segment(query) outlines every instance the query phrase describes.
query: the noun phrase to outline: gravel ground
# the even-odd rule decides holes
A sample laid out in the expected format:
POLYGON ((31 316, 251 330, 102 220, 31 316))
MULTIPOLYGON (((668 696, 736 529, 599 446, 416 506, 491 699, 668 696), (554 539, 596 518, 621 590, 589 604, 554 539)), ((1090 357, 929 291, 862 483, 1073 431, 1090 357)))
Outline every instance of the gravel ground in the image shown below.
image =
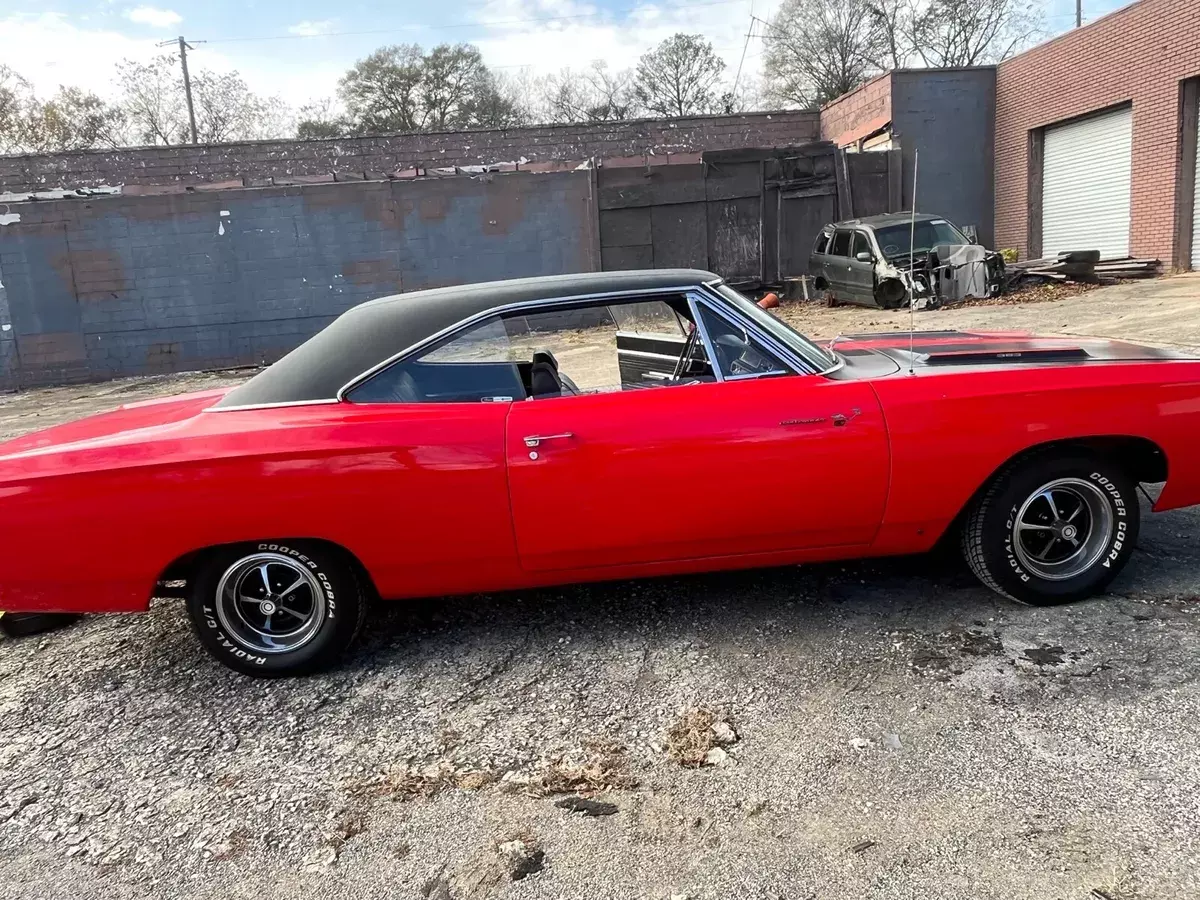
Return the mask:
MULTIPOLYGON (((92 618, 54 634, 0 643, 0 898, 455 898, 965 898, 1120 900, 1200 897, 1200 550, 1200 513, 1184 511, 1148 518, 1137 554, 1108 597, 1060 609, 1023 608, 988 593, 954 559, 937 557, 759 571, 404 603, 382 609, 340 671, 300 681, 245 680, 210 662, 190 636, 178 603, 160 602, 145 616, 92 618), (718 731, 696 732, 714 765, 686 768, 672 756, 671 726, 697 706, 717 713, 718 731), (614 805, 594 816, 556 806, 564 789, 614 805)), ((211 386, 227 376, 191 376, 0 397, 0 433, 11 434, 133 397, 211 386)), ((841 330, 864 311, 818 310, 807 314, 841 330)), ((1039 328, 1053 303, 1028 307, 1025 326, 1039 328)), ((1200 334, 1200 312, 1172 329, 1200 334)), ((1093 304, 1100 291, 1062 303, 1093 304)))

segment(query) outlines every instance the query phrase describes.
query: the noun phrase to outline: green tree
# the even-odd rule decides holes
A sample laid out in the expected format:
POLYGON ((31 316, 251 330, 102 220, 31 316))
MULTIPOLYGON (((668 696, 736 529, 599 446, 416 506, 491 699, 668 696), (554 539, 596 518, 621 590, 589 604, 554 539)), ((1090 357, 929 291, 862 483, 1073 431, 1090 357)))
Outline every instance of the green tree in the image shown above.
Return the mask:
POLYGON ((383 47, 356 63, 339 81, 338 94, 347 111, 351 130, 355 133, 412 132, 462 129, 476 127, 504 127, 527 119, 517 99, 507 96, 495 74, 486 67, 479 49, 469 44, 438 45, 427 53, 414 43, 383 47))
POLYGON ((121 137, 123 118, 120 110, 108 104, 95 94, 75 87, 61 87, 53 97, 44 101, 37 97, 30 83, 9 67, 0 66, 0 152, 49 152, 118 145, 121 137))

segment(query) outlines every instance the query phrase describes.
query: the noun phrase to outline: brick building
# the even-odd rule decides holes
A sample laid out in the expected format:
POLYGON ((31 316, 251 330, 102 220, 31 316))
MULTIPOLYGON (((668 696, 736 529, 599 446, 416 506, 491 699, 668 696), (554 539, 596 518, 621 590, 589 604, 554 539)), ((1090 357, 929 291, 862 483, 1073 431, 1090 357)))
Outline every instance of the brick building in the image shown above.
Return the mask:
POLYGON ((125 193, 155 192, 149 189, 193 186, 248 187, 330 180, 380 179, 421 169, 492 164, 520 161, 519 168, 528 171, 562 170, 593 157, 610 161, 640 157, 651 163, 698 162, 701 150, 798 146, 818 139, 819 117, 815 111, 792 110, 728 115, 437 133, 403 134, 321 140, 254 141, 213 145, 130 148, 31 155, 0 155, 0 194, 115 185, 133 188, 125 193))
POLYGON ((905 202, 911 202, 911 157, 920 151, 919 210, 945 214, 961 224, 978 224, 981 239, 1032 258, 1069 249, 1099 249, 1107 256, 1157 257, 1167 269, 1200 268, 1200 163, 1196 157, 1200 103, 1200 2, 1196 0, 1141 0, 990 68, 890 71, 822 108, 821 135, 843 146, 866 150, 899 144, 906 160, 905 202))
POLYGON ((1200 3, 1195 0, 1141 0, 1002 63, 997 69, 995 144, 996 237, 999 244, 1036 258, 1051 248, 1043 238, 1053 229, 1051 199, 1057 189, 1070 193, 1070 184, 1056 189, 1052 158, 1055 142, 1071 144, 1073 133, 1090 144, 1102 143, 1124 127, 1130 131, 1123 145, 1119 135, 1111 154, 1122 156, 1115 168, 1107 166, 1104 151, 1084 150, 1070 162, 1068 146, 1060 155, 1086 182, 1078 196, 1079 212, 1111 217, 1112 211, 1128 209, 1128 254, 1158 258, 1168 267, 1188 268, 1192 262, 1197 132, 1197 83, 1200 78, 1200 3), (1125 192, 1107 205, 1100 199, 1106 190, 1125 192))

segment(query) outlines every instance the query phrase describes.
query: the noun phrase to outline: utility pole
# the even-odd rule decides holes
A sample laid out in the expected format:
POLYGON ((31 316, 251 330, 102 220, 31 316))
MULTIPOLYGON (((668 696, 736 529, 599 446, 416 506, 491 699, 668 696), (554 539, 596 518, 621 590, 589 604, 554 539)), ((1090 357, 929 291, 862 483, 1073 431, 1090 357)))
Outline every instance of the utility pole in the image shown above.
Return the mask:
MULTIPOLYGON (((186 100, 189 118, 191 139, 193 145, 198 144, 198 136, 190 78, 187 59, 187 50, 191 48, 182 35, 178 38, 186 100)), ((1077 0, 1078 4, 1082 0, 1077 0)))
MULTIPOLYGON (((194 49, 181 34, 175 41, 165 41, 158 44, 160 48, 177 42, 179 48, 186 102, 189 119, 191 144, 198 144, 198 133, 194 109, 193 97, 187 58, 187 50, 194 49)), ((205 43, 203 40, 198 43, 205 43)))
POLYGON ((1082 27, 1082 0, 1076 0, 1076 28, 1082 27))

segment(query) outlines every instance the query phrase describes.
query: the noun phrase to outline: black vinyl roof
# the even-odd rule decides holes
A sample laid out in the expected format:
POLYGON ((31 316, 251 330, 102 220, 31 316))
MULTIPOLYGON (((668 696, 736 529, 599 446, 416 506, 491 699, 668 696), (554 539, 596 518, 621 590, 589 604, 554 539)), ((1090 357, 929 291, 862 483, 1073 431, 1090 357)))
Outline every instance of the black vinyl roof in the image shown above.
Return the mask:
POLYGON ((556 298, 693 286, 720 279, 711 272, 687 269, 660 269, 537 277, 475 284, 412 292, 375 299, 351 308, 319 333, 216 403, 216 408, 332 399, 353 378, 424 340, 468 318, 509 305, 556 298))

